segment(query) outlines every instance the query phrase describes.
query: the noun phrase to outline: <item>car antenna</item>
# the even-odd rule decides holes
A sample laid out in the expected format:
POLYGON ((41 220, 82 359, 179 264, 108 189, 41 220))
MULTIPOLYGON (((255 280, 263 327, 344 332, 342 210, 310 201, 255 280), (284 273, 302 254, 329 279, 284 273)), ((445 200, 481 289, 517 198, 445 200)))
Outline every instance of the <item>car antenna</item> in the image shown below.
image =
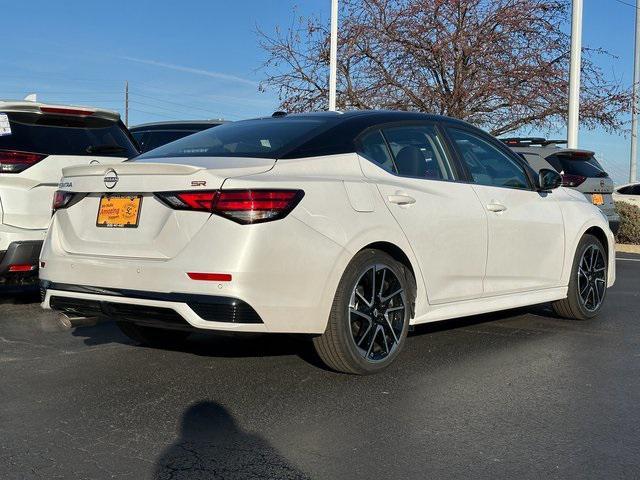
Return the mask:
POLYGON ((272 114, 272 117, 283 117, 287 116, 287 112, 285 111, 277 111, 272 114))

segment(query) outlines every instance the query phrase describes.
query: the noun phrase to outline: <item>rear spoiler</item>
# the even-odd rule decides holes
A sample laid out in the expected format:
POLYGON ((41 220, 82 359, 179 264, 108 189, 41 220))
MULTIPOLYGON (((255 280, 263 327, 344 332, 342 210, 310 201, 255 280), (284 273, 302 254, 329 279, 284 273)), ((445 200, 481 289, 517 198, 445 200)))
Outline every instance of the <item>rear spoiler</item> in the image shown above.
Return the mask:
POLYGON ((587 150, 579 149, 561 149, 552 153, 555 155, 566 157, 570 157, 576 159, 584 159, 591 158, 595 156, 595 152, 587 150))
POLYGON ((44 104, 25 101, 9 101, 5 102, 0 102, 0 112, 7 112, 45 114, 64 115, 86 117, 96 117, 115 122, 120 121, 120 114, 114 111, 89 107, 64 105, 44 104))
POLYGON ((554 145, 567 144, 567 140, 552 140, 539 137, 510 137, 508 138, 500 138, 499 140, 511 147, 516 146, 524 147, 529 146, 543 146, 554 145))

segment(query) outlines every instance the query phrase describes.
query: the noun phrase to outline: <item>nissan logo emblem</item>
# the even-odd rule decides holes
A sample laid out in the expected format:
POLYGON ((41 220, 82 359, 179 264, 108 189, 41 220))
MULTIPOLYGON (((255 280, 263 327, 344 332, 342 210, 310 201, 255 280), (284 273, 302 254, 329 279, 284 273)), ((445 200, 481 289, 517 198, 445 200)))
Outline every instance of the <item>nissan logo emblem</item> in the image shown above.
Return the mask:
POLYGON ((104 178, 104 183, 107 189, 111 189, 115 187, 118 182, 119 178, 115 170, 111 169, 105 173, 104 178))

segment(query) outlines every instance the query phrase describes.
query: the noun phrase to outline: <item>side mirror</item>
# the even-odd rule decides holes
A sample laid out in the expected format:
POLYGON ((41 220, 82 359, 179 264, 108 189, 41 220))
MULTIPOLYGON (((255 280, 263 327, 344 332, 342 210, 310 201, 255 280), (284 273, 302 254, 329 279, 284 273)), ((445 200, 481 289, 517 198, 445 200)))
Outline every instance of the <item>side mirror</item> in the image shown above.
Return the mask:
POLYGON ((538 176, 538 191, 549 191, 558 188, 562 183, 562 179, 561 175, 554 170, 548 169, 540 169, 538 176))

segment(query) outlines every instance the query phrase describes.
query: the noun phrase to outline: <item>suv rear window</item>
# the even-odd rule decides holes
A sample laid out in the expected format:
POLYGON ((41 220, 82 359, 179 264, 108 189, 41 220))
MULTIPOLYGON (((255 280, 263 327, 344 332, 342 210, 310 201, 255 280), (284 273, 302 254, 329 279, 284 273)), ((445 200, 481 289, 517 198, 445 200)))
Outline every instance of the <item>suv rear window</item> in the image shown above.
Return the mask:
POLYGON ((150 159, 178 157, 240 157, 277 158, 296 147, 322 130, 332 125, 322 119, 295 119, 279 118, 277 119, 263 119, 242 121, 224 124, 189 136, 155 149, 136 158, 135 161, 150 159))
POLYGON ((559 173, 563 173, 569 175, 578 175, 586 177, 608 177, 608 175, 599 163, 593 156, 587 157, 579 157, 563 155, 549 155, 545 160, 551 164, 559 173))
POLYGON ((15 112, 7 112, 12 134, 0 136, 0 150, 9 150, 39 153, 47 155, 108 156, 129 158, 138 154, 136 149, 122 123, 96 117, 84 117, 15 112))

